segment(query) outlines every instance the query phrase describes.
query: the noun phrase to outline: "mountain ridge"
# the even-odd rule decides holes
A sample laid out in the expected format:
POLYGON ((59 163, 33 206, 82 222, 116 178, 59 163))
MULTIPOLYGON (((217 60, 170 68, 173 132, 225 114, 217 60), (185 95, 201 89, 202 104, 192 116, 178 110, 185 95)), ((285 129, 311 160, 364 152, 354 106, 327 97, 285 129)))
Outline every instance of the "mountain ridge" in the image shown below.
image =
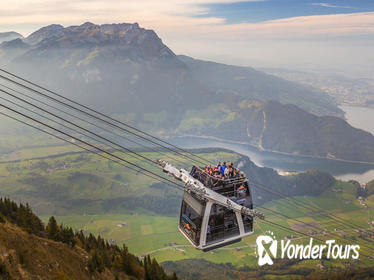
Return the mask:
MULTIPOLYGON (((195 59, 186 56, 176 55, 166 46, 153 30, 143 29, 137 24, 117 24, 97 25, 88 22, 78 26, 64 27, 60 25, 52 25, 42 28, 28 36, 23 42, 26 46, 8 49, 2 44, 0 61, 4 64, 4 58, 8 69, 48 88, 54 89, 70 98, 116 117, 151 133, 170 135, 181 133, 215 136, 235 140, 252 142, 264 149, 285 153, 334 158, 366 162, 374 162, 373 139, 362 131, 358 132, 346 123, 333 118, 316 118, 325 115, 341 115, 342 111, 323 93, 261 72, 249 67, 239 67, 195 59), (263 124, 265 115, 269 115, 268 125, 265 131, 263 124), (272 117, 272 112, 277 112, 278 117, 272 117), (262 109, 270 107, 266 112, 262 109), (329 130, 329 125, 335 129, 329 130), (333 137, 338 133, 340 137, 333 137)), ((19 40, 7 43, 21 44, 19 40)))
POLYGON ((24 39, 24 42, 28 44, 33 48, 37 49, 60 48, 65 47, 72 48, 86 46, 104 46, 110 44, 117 44, 118 47, 124 47, 128 46, 137 47, 143 54, 143 59, 148 59, 156 57, 174 57, 175 55, 162 41, 153 30, 149 30, 139 27, 138 23, 130 24, 131 23, 97 25, 87 22, 81 25, 65 27, 58 24, 53 24, 42 28, 34 32, 24 39))
POLYGON ((332 99, 322 92, 311 87, 307 87, 297 83, 291 82, 257 70, 251 67, 236 66, 196 59, 183 55, 177 56, 192 69, 196 80, 207 82, 212 85, 214 91, 225 91, 246 98, 266 102, 264 101, 275 100, 283 104, 291 103, 300 107, 309 112, 319 115, 329 115, 342 116, 340 108, 334 108, 332 99), (294 102, 291 101, 295 96, 299 98, 294 102), (330 113, 326 114, 326 107, 330 113), (217 76, 225 78, 216 79, 217 76), (312 103, 313 106, 307 105, 312 103))
MULTIPOLYGON (((79 88, 80 93, 86 87, 94 87, 95 82, 103 82, 107 80, 114 86, 127 89, 120 94, 132 98, 131 95, 138 95, 140 100, 133 100, 134 103, 144 102, 150 95, 143 91, 153 91, 165 101, 172 100, 176 102, 173 106, 184 103, 191 105, 199 102, 191 102, 185 95, 189 94, 193 98, 198 98, 204 95, 209 95, 208 100, 203 100, 205 105, 216 95, 237 94, 244 97, 267 100, 272 99, 277 99, 282 102, 288 102, 297 104, 307 110, 311 110, 319 114, 329 114, 342 115, 341 111, 332 103, 321 95, 322 102, 316 98, 309 98, 313 95, 307 87, 303 87, 250 68, 240 67, 221 64, 214 64, 219 70, 217 79, 221 81, 220 85, 230 85, 230 88, 217 89, 217 85, 208 74, 209 66, 205 62, 198 60, 191 61, 182 56, 176 56, 162 41, 153 30, 149 30, 139 27, 138 23, 130 24, 111 24, 97 25, 88 22, 81 25, 65 27, 56 24, 44 27, 29 35, 24 41, 29 47, 24 49, 24 53, 10 59, 6 60, 6 51, 0 58, 0 64, 5 65, 10 69, 52 88, 61 88, 64 92, 79 88), (247 75, 246 79, 240 80, 229 72, 239 73, 239 76, 247 75), (78 87, 68 87, 67 84, 76 82, 83 83, 78 87), (35 66, 39 67, 39 73, 34 73, 35 66), (112 77, 107 76, 106 71, 110 71, 112 77), (44 61, 48 55, 50 61, 44 61), (200 69, 200 73, 193 73, 200 69), (58 79, 63 81, 58 84, 58 79)), ((105 86, 107 92, 115 98, 119 95, 111 87, 105 86)), ((97 96, 100 90, 94 90, 97 96)), ((135 108, 142 107, 136 104, 135 108)), ((152 104, 158 105, 157 101, 152 104)))
POLYGON ((190 118, 186 118, 185 123, 193 122, 189 126, 185 125, 178 127, 178 133, 194 136, 210 136, 225 140, 246 143, 255 146, 261 150, 292 155, 307 156, 340 160, 349 162, 374 163, 374 136, 368 132, 353 127, 344 120, 333 116, 317 116, 303 110, 292 104, 282 104, 276 101, 258 102, 243 100, 238 103, 233 103, 231 107, 225 107, 226 116, 234 116, 211 127, 194 122, 198 117, 213 119, 217 116, 210 114, 208 110, 197 112, 190 118))

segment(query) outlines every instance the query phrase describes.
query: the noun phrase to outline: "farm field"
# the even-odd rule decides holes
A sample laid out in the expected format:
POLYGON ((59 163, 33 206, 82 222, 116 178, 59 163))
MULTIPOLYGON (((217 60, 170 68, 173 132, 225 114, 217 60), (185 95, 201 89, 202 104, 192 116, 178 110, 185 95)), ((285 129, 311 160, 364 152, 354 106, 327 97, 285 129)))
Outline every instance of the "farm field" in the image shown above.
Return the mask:
MULTIPOLYGON (((108 212, 109 210, 125 214, 128 209, 133 209, 137 211, 144 211, 143 205, 147 205, 147 209, 155 213, 169 214, 178 212, 181 194, 181 190, 160 184, 157 180, 144 176, 139 172, 135 173, 124 166, 112 162, 99 156, 85 153, 75 153, 71 151, 67 154, 57 155, 59 147, 48 147, 39 153, 50 153, 45 158, 29 159, 13 162, 6 162, 0 163, 0 196, 6 196, 18 201, 27 201, 39 215, 100 214, 108 212), (166 203, 169 208, 165 208, 166 203)), ((156 160, 163 156, 168 158, 170 162, 182 167, 189 167, 185 160, 182 156, 147 152, 140 152, 141 155, 156 160)), ((211 161, 223 160, 232 161, 237 160, 240 156, 233 153, 217 151, 199 155, 211 161)), ((129 153, 121 153, 120 155, 128 160, 132 164, 148 168, 153 172, 162 174, 161 167, 147 166, 145 162, 129 153)), ((32 153, 26 149, 24 153, 19 153, 25 155, 32 153)))
POLYGON ((70 145, 59 145, 57 144, 55 145, 48 146, 19 149, 8 153, 3 154, 0 158, 0 162, 9 162, 16 161, 29 160, 39 158, 44 158, 58 156, 62 156, 60 154, 81 152, 80 148, 70 145))
MULTIPOLYGON (((74 215, 56 217, 58 222, 98 235, 102 236, 119 244, 125 243, 131 251, 140 256, 145 254, 149 254, 160 262, 187 259, 203 259, 217 263, 231 263, 236 266, 256 266, 257 259, 255 255, 255 241, 257 236, 271 230, 279 241, 293 235, 293 239, 297 239, 297 243, 309 242, 309 237, 270 225, 266 221, 256 220, 254 234, 235 244, 209 252, 203 252, 195 249, 182 237, 177 228, 178 217, 157 216, 135 212, 130 214, 120 215, 113 214, 80 216, 74 215)), ((373 234, 370 238, 365 234, 374 232, 367 223, 374 219, 374 209, 366 209, 356 200, 350 183, 337 182, 332 190, 327 191, 320 197, 297 197, 296 199, 305 205, 312 205, 326 211, 345 221, 345 226, 317 212, 308 211, 300 207, 292 205, 286 200, 278 200, 264 205, 267 209, 276 210, 289 218, 277 216, 270 212, 260 208, 266 215, 266 220, 306 233, 311 234, 316 238, 314 242, 318 243, 318 239, 326 240, 335 239, 337 244, 359 244, 363 246, 360 252, 365 255, 373 255, 373 250, 366 249, 373 244, 373 234), (349 204, 345 203, 348 199, 352 200, 349 204), (301 225, 304 223, 310 224, 310 226, 301 225), (361 229, 360 234, 355 229, 361 229)), ((360 259, 360 265, 367 265, 373 260, 360 259)), ((329 265, 343 265, 339 262, 331 261, 329 265)), ((315 266, 317 262, 304 262, 309 266, 315 266)), ((374 196, 369 196, 368 203, 374 202, 374 196)))

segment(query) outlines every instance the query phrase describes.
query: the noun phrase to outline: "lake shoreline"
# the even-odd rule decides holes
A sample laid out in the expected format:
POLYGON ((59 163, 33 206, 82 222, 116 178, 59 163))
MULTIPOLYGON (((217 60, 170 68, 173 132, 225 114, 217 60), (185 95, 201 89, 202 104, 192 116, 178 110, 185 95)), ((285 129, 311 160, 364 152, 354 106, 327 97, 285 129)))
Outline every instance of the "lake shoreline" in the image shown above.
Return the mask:
POLYGON ((371 107, 361 106, 346 105, 342 104, 343 105, 339 105, 339 108, 345 112, 345 120, 352 126, 358 129, 364 130, 365 131, 374 135, 374 124, 370 120, 374 119, 374 108, 371 107))
POLYGON ((236 141, 221 139, 217 137, 207 136, 183 135, 185 136, 176 136, 172 139, 169 139, 172 143, 179 146, 183 146, 187 149, 212 148, 225 149, 246 156, 258 166, 271 168, 279 173, 279 171, 287 171, 302 172, 313 169, 323 171, 332 175, 338 180, 346 181, 353 180, 359 181, 361 183, 366 183, 374 179, 374 165, 365 163, 350 162, 328 158, 308 156, 302 156, 293 154, 277 153, 261 150, 253 144, 240 141, 236 141))
POLYGON ((276 154, 306 158, 319 159, 325 159, 329 160, 342 162, 353 163, 373 165, 374 168, 374 162, 356 161, 342 159, 329 157, 317 156, 308 155, 291 153, 276 151, 275 150, 263 149, 258 146, 253 144, 249 142, 245 142, 225 139, 217 137, 204 135, 199 136, 190 134, 182 134, 184 135, 176 136, 178 138, 189 137, 193 137, 197 138, 214 140, 219 142, 237 144, 244 145, 248 145, 252 147, 257 149, 260 152, 267 152, 276 154))

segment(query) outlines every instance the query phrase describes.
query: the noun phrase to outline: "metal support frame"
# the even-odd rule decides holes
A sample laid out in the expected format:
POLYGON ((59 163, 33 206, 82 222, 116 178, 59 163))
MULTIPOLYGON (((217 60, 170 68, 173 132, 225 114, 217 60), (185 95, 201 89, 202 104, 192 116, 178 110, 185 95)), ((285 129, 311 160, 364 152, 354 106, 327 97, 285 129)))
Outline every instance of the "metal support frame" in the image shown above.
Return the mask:
POLYGON ((163 171, 173 177, 185 183, 185 190, 191 192, 195 193, 200 198, 209 200, 216 204, 220 205, 237 212, 256 218, 264 219, 265 218, 263 213, 257 211, 240 205, 228 198, 214 191, 207 187, 202 183, 198 180, 191 176, 189 172, 184 169, 179 169, 170 164, 162 160, 158 160, 159 164, 163 167, 163 171))
POLYGON ((254 231, 245 232, 242 216, 242 214, 256 218, 264 219, 265 218, 263 214, 257 211, 238 204, 229 198, 222 195, 205 186, 203 183, 191 176, 189 172, 184 169, 179 169, 163 160, 158 161, 164 172, 177 179, 185 183, 184 188, 185 192, 192 193, 201 200, 206 201, 206 204, 201 226, 199 242, 199 245, 194 244, 184 231, 179 224, 179 230, 189 241, 195 248, 203 250, 209 250, 232 243, 239 241, 244 237, 252 234, 254 231), (235 236, 218 241, 211 244, 207 244, 207 229, 211 210, 213 203, 222 206, 235 212, 235 214, 239 227, 239 236, 235 236))

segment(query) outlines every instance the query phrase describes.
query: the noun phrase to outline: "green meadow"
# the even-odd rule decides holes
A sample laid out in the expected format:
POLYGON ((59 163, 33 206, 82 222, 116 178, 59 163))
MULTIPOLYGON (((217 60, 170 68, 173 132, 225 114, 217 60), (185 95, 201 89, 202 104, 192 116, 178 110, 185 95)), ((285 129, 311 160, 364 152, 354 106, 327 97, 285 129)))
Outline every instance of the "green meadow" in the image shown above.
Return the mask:
MULTIPOLYGON (((279 241, 294 234, 295 242, 308 242, 310 238, 293 231, 295 229, 303 233, 316 232, 314 236, 323 240, 336 239, 339 244, 359 244, 363 246, 362 252, 373 256, 373 251, 364 248, 371 245, 373 240, 355 231, 356 227, 371 232, 369 223, 374 219, 374 194, 366 200, 367 208, 360 204, 355 195, 355 187, 352 183, 337 181, 333 187, 317 197, 308 196, 294 197, 290 200, 282 199, 265 203, 264 207, 282 214, 277 215, 268 210, 257 208, 266 215, 265 221, 256 220, 254 226, 254 234, 235 244, 208 252, 204 252, 194 249, 190 244, 178 231, 178 214, 182 191, 160 185, 156 180, 144 176, 140 173, 135 173, 123 166, 114 163, 95 155, 77 152, 73 147, 64 145, 20 150, 17 154, 5 156, 0 164, 0 196, 6 196, 21 202, 29 202, 35 211, 42 216, 45 223, 52 214, 56 217, 58 222, 88 233, 99 235, 120 245, 125 244, 135 254, 139 256, 149 254, 160 262, 188 259, 203 259, 217 263, 230 263, 236 266, 256 266, 257 260, 254 247, 257 236, 271 230, 279 241), (327 215, 319 213, 321 209, 347 222, 344 226, 327 215), (288 229, 282 229, 268 223, 268 221, 279 224, 288 229), (345 240, 340 236, 344 234, 345 240), (302 225, 306 222, 309 226, 302 225)), ((179 155, 144 152, 140 154, 153 159, 165 158, 180 167, 189 168, 187 161, 179 155)), ((214 162, 218 160, 235 161, 240 156, 231 152, 213 151, 198 155, 214 162)), ((149 168, 156 173, 161 171, 159 167, 149 166, 142 160, 128 153, 117 154, 125 157, 133 164, 149 168)), ((318 261, 309 261, 296 265, 303 266, 316 267, 318 261)), ((366 265, 372 261, 362 257, 358 265, 366 265)), ((330 261, 332 266, 342 266, 339 262, 330 261)))
MULTIPOLYGON (((341 221, 337 222, 326 216, 316 214, 303 208, 293 205, 287 200, 279 200, 265 204, 265 207, 281 213, 289 218, 278 216, 269 211, 263 210, 266 216, 266 221, 256 220, 254 235, 244 238, 241 242, 209 252, 204 252, 194 249, 178 230, 178 217, 169 217, 135 213, 123 215, 113 214, 76 216, 78 215, 64 216, 56 216, 59 222, 87 232, 102 236, 119 244, 126 244, 132 252, 140 256, 145 254, 149 254, 160 262, 167 261, 173 261, 192 258, 203 259, 217 263, 231 263, 236 266, 255 265, 257 261, 254 248, 256 237, 268 231, 272 231, 278 240, 284 239, 288 236, 293 235, 297 243, 309 242, 309 237, 304 235, 292 232, 291 228, 298 227, 299 231, 307 234, 311 231, 327 230, 327 232, 314 234, 316 244, 321 243, 317 239, 327 240, 334 239, 337 244, 359 244, 363 246, 361 250, 362 254, 373 255, 373 251, 366 248, 372 245, 373 238, 363 238, 355 231, 356 226, 367 231, 371 231, 368 221, 374 218, 374 209, 365 209, 354 198, 351 184, 347 183, 337 182, 334 188, 343 188, 343 193, 337 193, 330 190, 325 192, 321 197, 297 197, 292 200, 301 201, 304 206, 319 207, 345 221, 346 225, 341 225, 341 221), (267 221, 286 226, 289 230, 279 228, 266 222, 267 221), (353 200, 345 209, 340 207, 348 205, 343 202, 347 197, 353 200), (302 224, 306 223, 312 226, 306 226, 302 224), (344 233, 345 237, 340 236, 344 233)), ((370 260, 362 258, 360 265, 369 264, 370 260)), ((310 261, 307 266, 316 266, 316 261, 310 261)), ((374 203, 374 196, 370 196, 367 202, 374 203)), ((339 265, 339 261, 331 261, 335 265, 339 265)))

